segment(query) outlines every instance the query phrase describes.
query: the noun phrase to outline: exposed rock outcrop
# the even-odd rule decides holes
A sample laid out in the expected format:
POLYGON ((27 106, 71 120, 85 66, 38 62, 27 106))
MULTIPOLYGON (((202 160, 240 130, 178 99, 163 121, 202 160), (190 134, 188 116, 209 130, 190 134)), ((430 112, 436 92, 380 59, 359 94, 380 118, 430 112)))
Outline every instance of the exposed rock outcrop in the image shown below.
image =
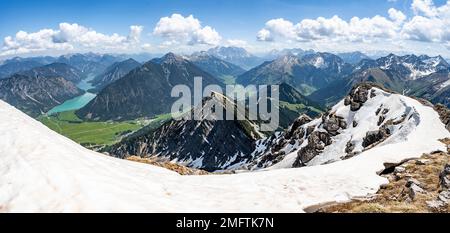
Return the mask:
POLYGON ((387 127, 383 127, 379 130, 367 132, 362 144, 363 147, 366 148, 373 145, 383 141, 385 139, 390 136, 390 131, 387 127))
MULTIPOLYGON (((361 84, 354 87, 353 88, 348 96, 345 98, 344 103, 346 106, 350 105, 351 111, 358 111, 367 100, 368 98, 369 91, 373 86, 369 84, 361 84)), ((375 94, 371 94, 371 96, 375 96, 375 94)))
POLYGON ((450 132, 450 109, 449 109, 445 106, 441 104, 436 104, 434 107, 434 108, 438 113, 442 122, 446 125, 447 130, 449 130, 450 132))

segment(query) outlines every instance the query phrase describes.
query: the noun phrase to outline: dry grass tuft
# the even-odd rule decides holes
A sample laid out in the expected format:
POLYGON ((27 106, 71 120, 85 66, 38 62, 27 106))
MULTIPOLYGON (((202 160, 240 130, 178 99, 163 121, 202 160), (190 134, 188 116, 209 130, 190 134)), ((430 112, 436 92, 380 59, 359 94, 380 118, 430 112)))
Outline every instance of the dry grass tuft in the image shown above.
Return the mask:
POLYGON ((176 172, 182 175, 205 175, 209 174, 209 173, 203 170, 195 169, 184 166, 174 163, 169 162, 161 161, 155 158, 144 158, 137 156, 132 156, 127 158, 127 160, 148 164, 165 168, 176 172))

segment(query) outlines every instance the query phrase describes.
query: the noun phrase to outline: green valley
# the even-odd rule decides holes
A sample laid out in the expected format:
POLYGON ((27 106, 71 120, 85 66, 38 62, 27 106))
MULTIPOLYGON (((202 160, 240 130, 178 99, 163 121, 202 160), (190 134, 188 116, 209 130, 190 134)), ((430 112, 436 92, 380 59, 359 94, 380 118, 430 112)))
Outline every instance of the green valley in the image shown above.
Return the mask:
POLYGON ((170 114, 160 115, 153 119, 149 120, 140 119, 138 120, 117 122, 113 121, 100 122, 84 121, 75 115, 74 111, 67 111, 47 116, 45 115, 38 118, 45 125, 56 132, 63 135, 80 144, 86 147, 91 148, 101 147, 106 145, 110 145, 120 140, 124 136, 136 131, 146 126, 150 126, 157 127, 168 118, 170 118, 170 114))

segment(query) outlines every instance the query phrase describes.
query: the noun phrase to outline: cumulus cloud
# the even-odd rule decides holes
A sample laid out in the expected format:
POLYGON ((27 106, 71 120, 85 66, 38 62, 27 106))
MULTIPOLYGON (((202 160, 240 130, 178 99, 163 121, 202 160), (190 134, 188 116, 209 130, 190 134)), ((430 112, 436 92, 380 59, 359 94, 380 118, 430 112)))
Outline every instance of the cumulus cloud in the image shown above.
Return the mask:
POLYGON ((58 29, 43 29, 36 32, 29 33, 24 31, 18 31, 14 37, 11 36, 5 37, 2 49, 0 53, 1 56, 8 55, 31 53, 52 50, 57 50, 61 51, 88 48, 89 49, 125 49, 139 42, 139 39, 144 27, 135 25, 130 27, 130 34, 127 36, 123 36, 115 33, 111 35, 107 35, 75 23, 60 23, 58 29))
POLYGON ((353 42, 358 41, 369 42, 390 40, 393 41, 402 41, 407 40, 411 41, 430 42, 440 43, 444 45, 450 44, 450 1, 440 6, 436 6, 432 0, 413 0, 411 4, 411 9, 414 14, 410 19, 401 11, 391 8, 387 12, 388 18, 378 15, 371 17, 362 18, 354 17, 347 21, 342 19, 338 16, 334 16, 330 18, 319 17, 315 19, 304 19, 296 24, 283 18, 268 20, 265 25, 257 34, 257 40, 264 41, 273 41, 278 38, 279 39, 310 42, 319 41, 342 41, 353 42))
MULTIPOLYGON (((339 40, 359 41, 374 38, 391 38, 395 36, 396 22, 377 15, 371 18, 363 18, 353 17, 350 21, 346 21, 337 16, 334 16, 330 18, 319 17, 316 19, 305 19, 296 24, 284 19, 274 19, 267 22, 264 28, 259 31, 256 38, 261 41, 273 41, 276 37, 299 41, 306 41, 326 39, 339 40)), ((401 18, 401 12, 395 12, 395 16, 399 21, 401 18)))
POLYGON ((388 10, 389 18, 398 23, 401 23, 405 21, 406 19, 406 15, 402 12, 393 8, 391 8, 388 10))
POLYGON ((172 43, 170 44, 180 43, 192 45, 200 44, 213 45, 218 45, 222 39, 218 32, 213 28, 209 26, 202 26, 200 21, 192 15, 185 17, 179 14, 173 14, 169 17, 165 17, 161 18, 155 27, 153 31, 154 35, 162 37, 170 40, 163 43, 172 43))
POLYGON ((448 44, 450 40, 450 1, 440 7, 436 7, 431 0, 414 0, 411 6, 416 15, 412 19, 405 23, 402 31, 402 35, 407 39, 427 42, 437 42, 441 43, 448 44))
POLYGON ((420 15, 418 14, 423 14, 426 16, 431 17, 436 16, 437 12, 437 10, 432 0, 413 0, 411 7, 415 14, 420 15))
POLYGON ((262 41, 272 41, 275 39, 273 39, 271 31, 270 31, 267 29, 264 28, 260 30, 257 35, 257 40, 262 41))
POLYGON ((144 27, 139 25, 134 25, 130 26, 130 33, 128 37, 128 40, 132 42, 136 42, 136 43, 140 42, 140 38, 144 27))

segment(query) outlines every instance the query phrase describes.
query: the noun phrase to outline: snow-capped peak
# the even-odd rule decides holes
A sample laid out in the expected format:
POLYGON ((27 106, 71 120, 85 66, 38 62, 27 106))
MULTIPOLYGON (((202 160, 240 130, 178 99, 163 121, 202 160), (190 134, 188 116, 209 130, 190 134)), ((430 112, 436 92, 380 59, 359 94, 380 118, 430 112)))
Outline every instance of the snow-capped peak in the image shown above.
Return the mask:
POLYGON ((418 56, 412 55, 398 56, 391 54, 386 57, 381 58, 377 60, 380 68, 384 70, 394 70, 402 72, 406 72, 407 78, 413 80, 444 70, 448 70, 450 67, 449 65, 441 56, 431 57, 424 55, 418 56))

